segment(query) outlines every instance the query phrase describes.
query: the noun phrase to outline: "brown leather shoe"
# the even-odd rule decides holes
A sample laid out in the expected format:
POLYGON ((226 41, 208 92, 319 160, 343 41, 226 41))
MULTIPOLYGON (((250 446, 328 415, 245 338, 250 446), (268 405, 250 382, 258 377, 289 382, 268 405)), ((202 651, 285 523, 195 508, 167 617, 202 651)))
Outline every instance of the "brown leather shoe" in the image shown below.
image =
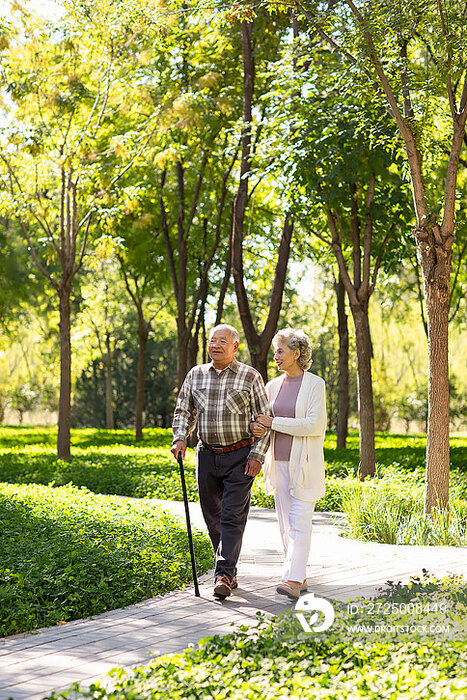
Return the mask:
POLYGON ((231 581, 230 586, 231 584, 231 589, 233 590, 237 588, 238 588, 237 576, 235 575, 234 575, 231 581))
POLYGON ((231 595, 232 585, 230 579, 225 575, 221 575, 216 578, 213 594, 215 596, 224 599, 231 595))
POLYGON ((293 600, 298 600, 300 596, 301 588, 301 584, 289 581, 282 581, 276 588, 277 593, 284 595, 288 597, 293 600))
POLYGON ((305 592, 308 590, 308 586, 307 581, 305 578, 302 583, 300 585, 300 593, 305 592))

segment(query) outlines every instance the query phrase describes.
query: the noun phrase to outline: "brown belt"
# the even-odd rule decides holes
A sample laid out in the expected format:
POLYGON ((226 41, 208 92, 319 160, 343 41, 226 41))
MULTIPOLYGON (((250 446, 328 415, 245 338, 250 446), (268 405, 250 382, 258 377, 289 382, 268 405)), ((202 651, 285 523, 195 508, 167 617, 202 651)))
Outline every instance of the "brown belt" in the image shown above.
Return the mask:
POLYGON ((254 441, 253 437, 242 440, 230 445, 222 447, 215 447, 207 443, 202 440, 200 440, 203 446, 217 454, 226 454, 235 451, 244 447, 252 445, 254 441))

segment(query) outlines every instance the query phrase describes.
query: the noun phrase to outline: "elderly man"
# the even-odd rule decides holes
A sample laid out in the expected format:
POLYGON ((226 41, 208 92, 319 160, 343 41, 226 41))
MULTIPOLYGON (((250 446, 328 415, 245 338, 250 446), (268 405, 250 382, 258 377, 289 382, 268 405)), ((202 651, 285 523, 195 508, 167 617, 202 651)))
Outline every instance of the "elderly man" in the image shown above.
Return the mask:
POLYGON ((269 443, 269 432, 256 442, 249 429, 250 421, 258 414, 269 413, 268 402, 262 378, 258 371, 236 360, 235 356, 239 346, 239 333, 231 326, 223 324, 213 328, 209 334, 208 352, 212 362, 199 365, 190 370, 180 390, 174 414, 172 452, 176 458, 179 453, 184 457, 187 437, 198 422, 197 475, 201 507, 215 553, 215 578, 214 595, 224 600, 237 585, 236 568, 249 509, 251 487, 255 476, 260 472, 269 443))

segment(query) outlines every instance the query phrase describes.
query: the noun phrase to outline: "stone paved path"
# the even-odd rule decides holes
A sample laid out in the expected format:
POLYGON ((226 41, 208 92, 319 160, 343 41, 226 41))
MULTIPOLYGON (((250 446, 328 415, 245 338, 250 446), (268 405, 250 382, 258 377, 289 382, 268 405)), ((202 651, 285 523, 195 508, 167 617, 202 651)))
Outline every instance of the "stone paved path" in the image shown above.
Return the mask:
MULTIPOLYGON (((115 666, 130 666, 148 661, 151 656, 181 651, 208 635, 228 633, 237 625, 255 621, 257 610, 273 614, 281 612, 290 604, 275 592, 275 584, 280 578, 282 558, 281 545, 274 511, 252 507, 245 535, 242 555, 239 564, 239 588, 231 598, 221 603, 212 597, 212 573, 205 574, 200 581, 201 598, 196 598, 191 587, 86 620, 81 620, 23 635, 0 639, 0 700, 39 700, 54 690, 64 690, 75 680, 85 685, 102 676, 115 666)), ((345 600, 371 596, 386 580, 407 581, 411 575, 421 574, 424 567, 434 574, 461 573, 467 577, 467 548, 391 546, 347 540, 339 536, 343 518, 337 514, 315 513, 311 556, 307 574, 309 590, 323 597, 345 600)), ((204 529, 199 506, 193 503, 190 508, 193 524, 204 529)), ((159 502, 177 514, 183 515, 183 503, 159 502)))

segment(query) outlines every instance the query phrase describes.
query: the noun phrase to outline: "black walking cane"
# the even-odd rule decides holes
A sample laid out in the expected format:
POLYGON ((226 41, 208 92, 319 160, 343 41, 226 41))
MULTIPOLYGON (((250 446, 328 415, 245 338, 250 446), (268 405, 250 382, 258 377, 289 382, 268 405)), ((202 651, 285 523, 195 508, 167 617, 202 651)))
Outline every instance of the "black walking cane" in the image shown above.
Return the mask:
POLYGON ((177 460, 179 464, 185 510, 188 537, 191 559, 193 577, 195 593, 195 596, 200 597, 196 568, 195 556, 189 511, 188 499, 187 495, 184 470, 183 462, 180 450, 177 455, 177 460))

